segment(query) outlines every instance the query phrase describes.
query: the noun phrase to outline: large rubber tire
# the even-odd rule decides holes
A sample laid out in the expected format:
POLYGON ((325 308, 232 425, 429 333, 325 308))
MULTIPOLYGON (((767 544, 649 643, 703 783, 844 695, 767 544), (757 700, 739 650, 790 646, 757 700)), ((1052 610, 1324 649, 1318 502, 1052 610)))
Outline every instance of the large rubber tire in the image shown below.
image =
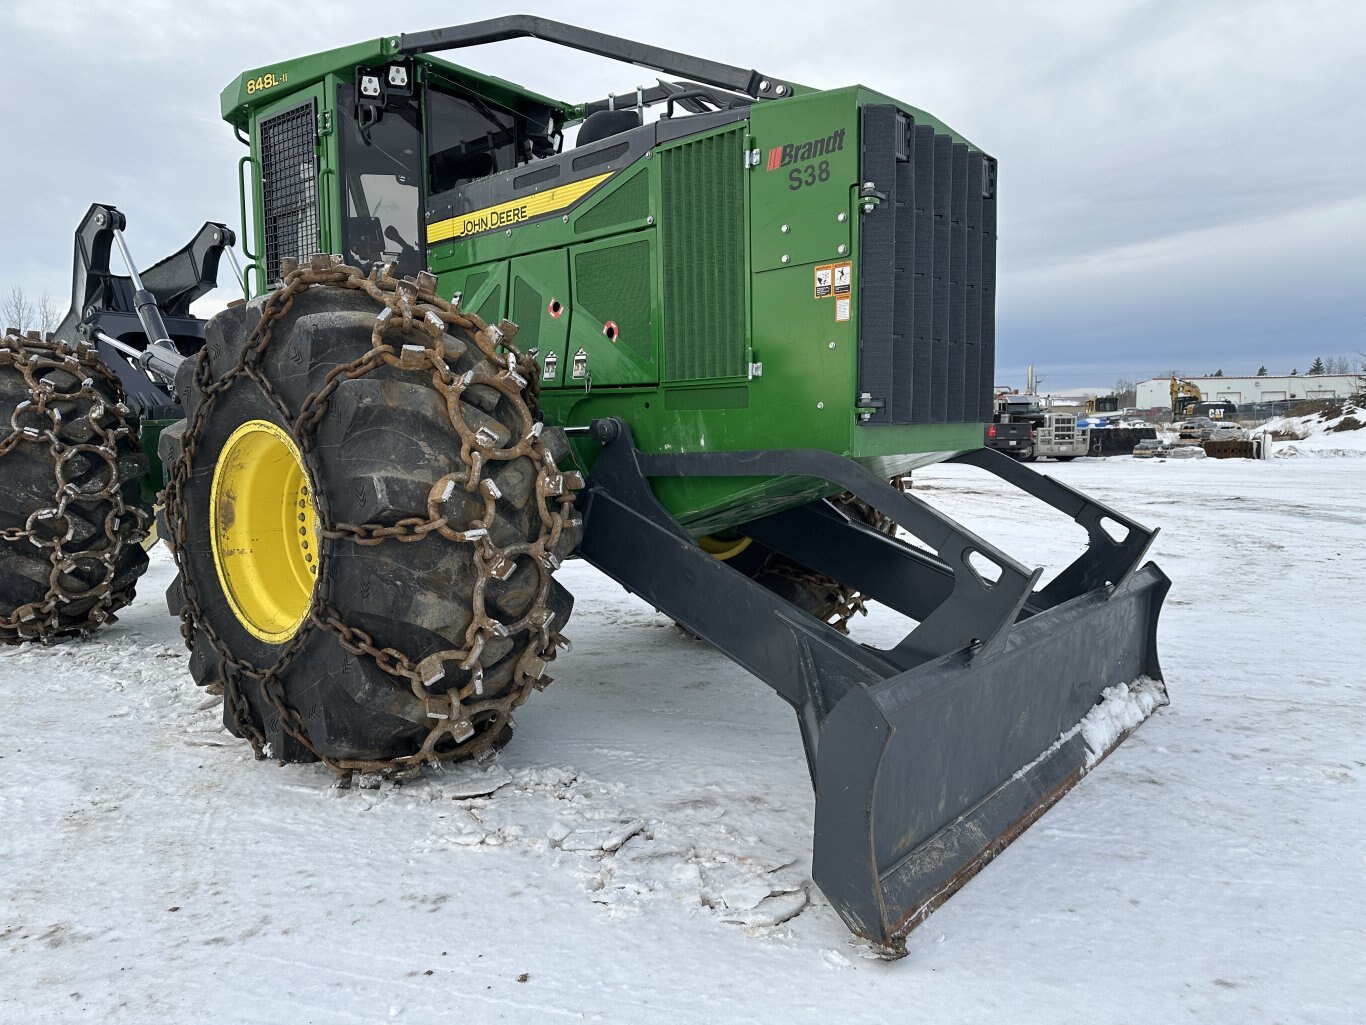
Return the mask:
POLYGON ((151 520, 150 511, 140 496, 140 483, 149 463, 139 446, 136 421, 123 405, 121 385, 92 348, 10 334, 0 342, 0 641, 48 640, 88 631, 114 619, 114 612, 132 602, 136 583, 149 561, 141 545, 151 520))
MULTIPOLYGON (((465 472, 459 436, 429 375, 386 365, 359 379, 342 379, 306 444, 295 422, 307 398, 321 389, 330 371, 369 352, 379 303, 361 291, 314 286, 299 294, 275 324, 258 372, 284 408, 245 373, 206 397, 203 384, 220 381, 237 367, 261 315, 263 299, 225 311, 208 323, 196 383, 188 389, 186 437, 195 440, 180 451, 184 521, 173 522, 180 573, 168 592, 168 606, 185 621, 192 676, 199 685, 224 690, 224 725, 280 761, 328 760, 338 771, 365 763, 420 764, 419 751, 434 735, 430 704, 418 697, 409 682, 382 669, 373 654, 356 654, 311 614, 289 640, 271 644, 253 635, 231 606, 213 557, 211 493, 215 464, 230 435, 248 420, 265 420, 287 433, 299 447, 316 499, 320 524, 395 524, 411 516, 426 520, 431 489, 445 475, 465 472), (298 717, 293 729, 282 721, 280 701, 298 717), (264 672, 277 688, 273 699, 259 678, 264 672)), ((367 634, 372 648, 399 651, 412 663, 465 645, 476 576, 471 546, 432 533, 416 541, 362 545, 351 539, 320 539, 319 573, 310 608, 333 610, 347 627, 367 634)), ((472 711, 473 735, 459 744, 447 735, 433 753, 441 758, 464 757, 500 747, 512 735, 510 708, 524 700, 532 683, 517 668, 530 646, 545 655, 546 633, 524 629, 486 643, 479 660, 483 673, 481 705, 506 699, 503 712, 472 711)), ((533 461, 525 456, 506 462, 492 475, 502 495, 490 539, 501 546, 537 539, 542 522, 533 461)), ((485 608, 498 620, 512 624, 529 608, 540 588, 539 568, 521 557, 507 581, 486 581, 485 608)), ((518 419, 506 396, 484 385, 466 390, 459 406, 468 423, 488 423, 517 441, 518 419)), ((456 488, 445 509, 454 527, 484 514, 483 500, 456 488)), ((556 640, 573 606, 570 594, 552 579, 544 605, 555 614, 547 628, 556 640)), ((439 697, 469 686, 472 674, 447 661, 426 692, 439 697)), ((473 344, 447 363, 456 375, 491 366, 473 344)), ((582 534, 577 516, 561 535, 554 554, 566 559, 582 534)))

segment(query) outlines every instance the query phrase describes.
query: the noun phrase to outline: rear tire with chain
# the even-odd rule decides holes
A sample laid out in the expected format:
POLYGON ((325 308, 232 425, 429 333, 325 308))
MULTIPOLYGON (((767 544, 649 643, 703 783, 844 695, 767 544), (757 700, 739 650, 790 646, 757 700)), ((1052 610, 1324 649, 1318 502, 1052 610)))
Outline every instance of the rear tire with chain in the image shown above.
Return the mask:
MULTIPOLYGON (((188 393, 186 429, 167 495, 179 574, 168 592, 168 606, 181 617, 196 683, 223 691, 225 725, 264 754, 286 762, 322 759, 338 772, 360 769, 406 774, 425 763, 491 752, 512 735, 511 710, 550 679, 543 675, 572 607, 572 598, 548 573, 576 547, 582 528, 567 493, 546 497, 563 434, 534 429, 536 443, 515 459, 486 461, 473 493, 464 486, 470 472, 455 419, 484 436, 493 449, 511 449, 524 439, 529 413, 510 395, 470 379, 509 372, 490 361, 494 343, 478 321, 486 354, 469 328, 437 331, 446 355, 425 363, 434 340, 420 335, 424 307, 414 302, 416 328, 377 347, 371 335, 385 304, 355 271, 335 269, 353 275, 344 289, 295 281, 268 299, 227 310, 206 325, 206 345, 188 393), (434 530, 403 540, 391 535, 375 542, 375 531, 430 520, 434 509, 450 531, 471 531, 457 540, 434 530), (390 358, 354 378, 337 369, 377 353, 390 358), (274 537, 270 503, 252 494, 279 492, 284 532, 274 537), (493 576, 485 570, 498 551, 515 553, 493 576), (258 359, 263 310, 276 314, 258 359), (286 469, 278 475, 250 469, 273 460, 286 469), (249 512, 263 527, 236 534, 249 512), (473 630, 477 605, 493 627, 473 630), (453 399, 435 383, 439 375, 456 386, 453 399), (293 564, 294 575, 271 570, 278 561, 293 564), (551 544, 544 525, 560 516, 551 544)), ((402 285, 381 278, 390 301, 402 285)))
MULTIPOLYGON (((848 633, 848 623, 855 614, 866 614, 864 596, 854 588, 805 566, 787 556, 753 540, 738 540, 738 536, 729 541, 715 537, 703 539, 703 546, 724 560, 735 570, 749 577, 792 604, 843 633, 848 633)), ((826 501, 852 519, 894 536, 896 524, 851 493, 845 492, 826 501)), ((900 487, 897 478, 892 482, 900 487)))
POLYGON ((87 631, 115 618, 113 613, 133 601, 136 582, 148 565, 142 544, 151 515, 140 495, 140 482, 149 464, 139 445, 135 419, 123 404, 120 383, 90 346, 44 340, 32 333, 26 336, 6 335, 0 343, 0 641, 46 640, 87 631))

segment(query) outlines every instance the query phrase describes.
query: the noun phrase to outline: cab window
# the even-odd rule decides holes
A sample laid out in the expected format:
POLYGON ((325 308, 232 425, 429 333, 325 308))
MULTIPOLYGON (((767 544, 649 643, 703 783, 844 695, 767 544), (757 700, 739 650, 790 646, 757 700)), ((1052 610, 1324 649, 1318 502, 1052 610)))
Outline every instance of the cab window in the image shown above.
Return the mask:
POLYGON ((416 98, 387 104, 377 122, 363 126, 349 115, 355 104, 355 88, 347 83, 338 89, 341 135, 340 186, 342 192, 343 240, 346 261, 367 271, 377 263, 393 263, 395 276, 415 275, 426 266, 422 248, 421 217, 422 154, 420 112, 416 98))
POLYGON ((471 181, 513 168, 517 160, 517 120, 512 113, 493 106, 473 96, 461 97, 433 89, 428 92, 427 118, 428 177, 430 197, 434 199, 471 181))

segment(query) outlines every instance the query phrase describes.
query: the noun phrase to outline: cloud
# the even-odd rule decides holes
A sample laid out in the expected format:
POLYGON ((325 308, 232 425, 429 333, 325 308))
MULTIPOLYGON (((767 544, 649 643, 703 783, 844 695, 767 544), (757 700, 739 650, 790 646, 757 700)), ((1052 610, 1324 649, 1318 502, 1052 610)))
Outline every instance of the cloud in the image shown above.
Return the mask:
MULTIPOLYGON (((1139 0, 918 5, 876 0, 852 10, 797 0, 773 10, 702 0, 688 7, 582 3, 541 5, 542 14, 824 87, 863 83, 932 112, 1000 159, 999 379, 1019 382, 1026 362, 1041 366, 1056 386, 1091 385, 1150 366, 1196 372, 1235 362, 1304 365, 1317 354, 1363 348, 1363 199, 1366 195, 1366 134, 1360 130, 1359 99, 1366 94, 1366 6, 1324 0, 1139 0)), ((332 3, 173 3, 167 0, 101 2, 12 2, 0 14, 7 55, 0 69, 4 140, 0 171, 0 282, 62 294, 69 280, 71 232, 91 201, 113 202, 126 212, 134 255, 148 263, 179 247, 205 218, 237 223, 236 163, 243 151, 219 116, 218 92, 243 70, 385 33, 433 28, 461 18, 448 3, 394 4, 383 22, 372 9, 332 3)), ((651 83, 651 73, 530 40, 461 52, 459 62, 572 101, 651 83)), ((520 3, 480 7, 480 18, 516 11, 520 3)))

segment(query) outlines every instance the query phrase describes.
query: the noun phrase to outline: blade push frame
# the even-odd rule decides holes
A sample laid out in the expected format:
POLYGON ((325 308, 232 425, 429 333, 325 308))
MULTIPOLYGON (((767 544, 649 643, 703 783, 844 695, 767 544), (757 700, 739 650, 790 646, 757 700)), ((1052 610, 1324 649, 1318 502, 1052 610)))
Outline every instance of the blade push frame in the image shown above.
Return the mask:
POLYGON ((1145 679, 1151 706, 1166 703, 1156 649, 1156 623, 1170 580, 1154 565, 1140 563, 1157 532, 998 453, 980 449, 952 460, 989 472, 1070 516, 1088 531, 1089 545, 1077 559, 1041 589, 1040 575, 911 494, 901 492, 856 463, 833 453, 807 450, 650 455, 639 452, 624 421, 605 418, 589 429, 602 448, 588 483, 581 556, 713 645, 774 689, 797 713, 816 798, 812 877, 853 932, 893 953, 903 953, 906 934, 1004 848, 1128 734, 1112 737, 1102 752, 1089 749, 1078 726, 1113 688, 1145 679), (897 645, 884 650, 857 643, 705 552, 654 497, 650 477, 812 476, 847 489, 928 546, 934 554, 851 520, 822 501, 746 523, 742 532, 819 572, 835 577, 918 623, 897 645))

